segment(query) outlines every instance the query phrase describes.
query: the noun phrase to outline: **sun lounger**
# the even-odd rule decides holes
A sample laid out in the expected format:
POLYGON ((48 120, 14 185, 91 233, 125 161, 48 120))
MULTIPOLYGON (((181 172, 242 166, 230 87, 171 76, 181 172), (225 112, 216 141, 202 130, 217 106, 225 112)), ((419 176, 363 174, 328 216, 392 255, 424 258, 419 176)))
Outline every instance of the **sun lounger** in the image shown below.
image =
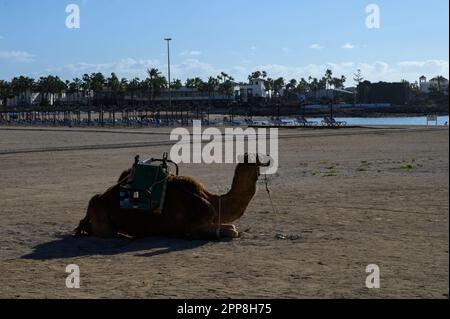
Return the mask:
POLYGON ((303 116, 301 116, 297 118, 298 123, 302 125, 307 126, 317 125, 319 123, 314 121, 309 121, 303 116))
POLYGON ((324 117, 324 120, 322 120, 322 125, 327 126, 346 126, 347 124, 347 122, 343 121, 337 121, 333 118, 329 117, 324 117))

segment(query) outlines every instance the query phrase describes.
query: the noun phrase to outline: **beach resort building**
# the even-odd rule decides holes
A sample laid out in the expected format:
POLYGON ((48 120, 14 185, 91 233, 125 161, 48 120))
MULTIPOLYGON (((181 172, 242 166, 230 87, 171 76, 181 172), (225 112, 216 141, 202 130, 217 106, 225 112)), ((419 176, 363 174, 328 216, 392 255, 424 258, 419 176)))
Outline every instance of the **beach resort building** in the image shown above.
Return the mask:
POLYGON ((443 77, 435 77, 428 81, 426 77, 422 75, 419 79, 419 85, 420 93, 424 94, 428 94, 432 88, 434 88, 438 91, 440 91, 445 94, 448 94, 449 80, 443 77))
POLYGON ((234 94, 235 100, 242 102, 247 102, 252 99, 264 99, 269 96, 267 90, 266 92, 265 80, 259 78, 250 80, 248 84, 240 83, 242 84, 236 83, 234 86, 234 94))

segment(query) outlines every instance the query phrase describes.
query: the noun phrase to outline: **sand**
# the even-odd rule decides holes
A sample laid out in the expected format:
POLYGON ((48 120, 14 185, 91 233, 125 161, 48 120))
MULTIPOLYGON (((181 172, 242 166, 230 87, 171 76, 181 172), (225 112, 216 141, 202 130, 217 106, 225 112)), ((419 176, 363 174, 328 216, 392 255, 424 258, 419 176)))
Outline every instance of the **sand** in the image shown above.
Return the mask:
MULTIPOLYGON (((0 129, 0 247, 0 298, 405 298, 448 298, 449 238, 448 220, 449 212, 449 133, 447 128, 404 127, 400 128, 367 128, 335 130, 280 130, 280 170, 269 179, 277 212, 273 213, 262 181, 258 182, 259 190, 243 218, 235 224, 245 232, 242 238, 233 241, 211 242, 151 238, 140 240, 101 240, 93 238, 73 239, 70 232, 84 215, 87 203, 91 196, 113 184, 122 170, 129 167, 136 154, 158 157, 169 149, 167 129, 140 130, 26 129, 0 129), (81 289, 67 289, 65 267, 70 264, 79 264, 81 275, 81 289), (381 289, 366 289, 366 267, 376 263, 380 269, 381 289), (286 239, 276 238, 277 231, 286 234, 286 239)), ((214 192, 226 192, 230 186, 234 169, 232 165, 191 165, 181 165, 182 174, 196 177, 214 192)))

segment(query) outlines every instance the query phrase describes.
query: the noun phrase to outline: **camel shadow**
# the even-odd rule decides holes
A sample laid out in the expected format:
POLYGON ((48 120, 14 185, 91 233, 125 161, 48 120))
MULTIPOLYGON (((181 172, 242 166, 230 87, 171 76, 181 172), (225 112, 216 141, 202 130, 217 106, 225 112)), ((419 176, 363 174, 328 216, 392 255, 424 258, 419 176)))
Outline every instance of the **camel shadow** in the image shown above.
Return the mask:
POLYGON ((126 253, 141 252, 134 256, 149 257, 198 248, 210 242, 206 241, 190 241, 177 239, 159 238, 137 239, 100 239, 88 237, 82 238, 75 238, 72 236, 63 236, 58 239, 35 246, 30 254, 25 255, 21 257, 22 259, 41 260, 61 259, 82 257, 95 256, 112 256, 126 253))

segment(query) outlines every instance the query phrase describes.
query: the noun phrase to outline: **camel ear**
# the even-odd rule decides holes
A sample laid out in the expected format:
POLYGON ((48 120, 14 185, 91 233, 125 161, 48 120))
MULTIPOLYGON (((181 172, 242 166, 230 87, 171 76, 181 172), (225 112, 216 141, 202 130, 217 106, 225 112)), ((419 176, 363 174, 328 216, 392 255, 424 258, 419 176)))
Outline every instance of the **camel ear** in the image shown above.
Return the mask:
POLYGON ((249 164, 257 164, 258 162, 258 155, 252 154, 247 154, 246 163, 249 164))
POLYGON ((244 164, 257 164, 258 162, 258 156, 253 154, 246 153, 243 155, 238 156, 238 162, 244 164))
POLYGON ((245 155, 238 155, 237 158, 238 163, 244 164, 245 163, 248 161, 248 157, 247 154, 243 154, 245 155))
POLYGON ((250 161, 251 163, 251 158, 249 154, 248 153, 244 153, 246 154, 240 155, 238 157, 238 161, 239 163, 248 164, 250 161))

